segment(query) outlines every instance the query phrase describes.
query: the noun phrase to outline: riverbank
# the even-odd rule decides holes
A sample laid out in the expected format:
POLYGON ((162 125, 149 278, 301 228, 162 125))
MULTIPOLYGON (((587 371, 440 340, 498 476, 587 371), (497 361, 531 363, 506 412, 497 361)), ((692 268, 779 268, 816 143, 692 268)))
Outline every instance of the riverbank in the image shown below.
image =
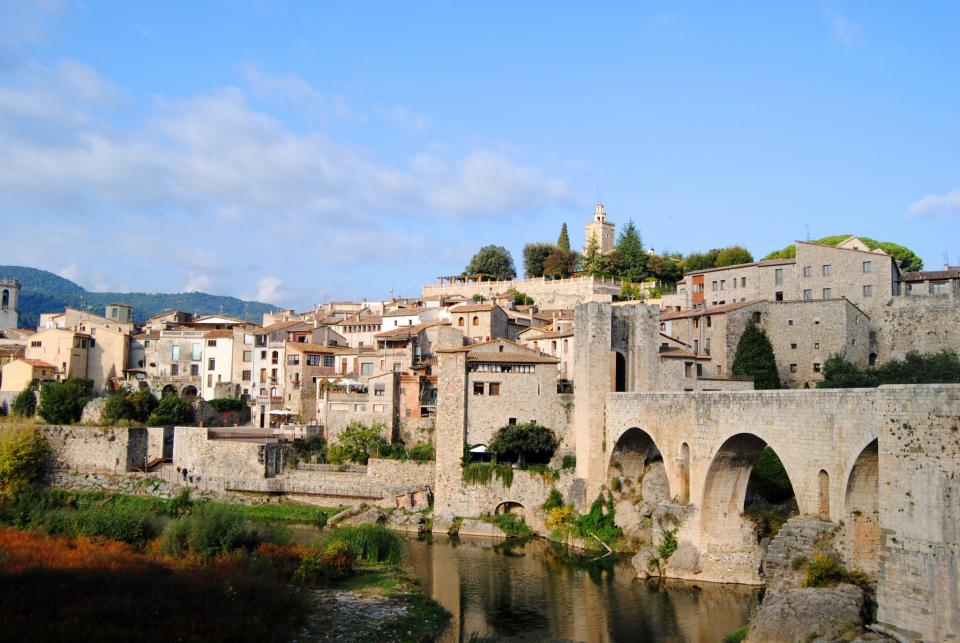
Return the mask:
POLYGON ((370 640, 423 641, 436 639, 450 615, 421 591, 416 581, 399 566, 402 548, 399 536, 377 525, 322 530, 327 518, 340 508, 303 507, 289 503, 250 506, 194 500, 184 495, 170 500, 102 493, 79 493, 53 489, 28 489, 0 504, 0 615, 5 637, 27 640, 170 640, 171 631, 182 641, 231 640, 286 641, 370 640), (291 542, 291 526, 304 526, 317 533, 309 544, 291 542))

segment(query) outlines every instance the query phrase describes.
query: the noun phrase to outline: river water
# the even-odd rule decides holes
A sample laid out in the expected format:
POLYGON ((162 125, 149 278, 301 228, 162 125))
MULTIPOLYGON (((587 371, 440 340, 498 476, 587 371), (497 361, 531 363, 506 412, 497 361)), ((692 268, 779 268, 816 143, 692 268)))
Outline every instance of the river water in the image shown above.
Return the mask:
POLYGON ((404 565, 419 578, 424 589, 454 616, 443 641, 450 643, 476 641, 481 635, 494 635, 498 641, 543 641, 634 642, 661 641, 718 642, 731 631, 747 623, 750 611, 759 601, 758 590, 741 586, 642 581, 636 579, 629 561, 609 559, 590 563, 591 557, 573 555, 565 548, 536 538, 519 547, 505 547, 502 541, 477 538, 460 539, 438 536, 429 541, 407 538, 404 565))

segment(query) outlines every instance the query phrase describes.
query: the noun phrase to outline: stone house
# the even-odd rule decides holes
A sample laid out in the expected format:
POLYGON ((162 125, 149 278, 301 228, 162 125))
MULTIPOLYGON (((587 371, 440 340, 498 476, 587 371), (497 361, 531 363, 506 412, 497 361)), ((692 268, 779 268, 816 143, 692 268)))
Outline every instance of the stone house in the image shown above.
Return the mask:
POLYGON ((368 312, 360 312, 338 321, 333 326, 334 330, 346 339, 349 346, 355 348, 371 347, 376 345, 375 335, 382 330, 383 319, 381 315, 376 315, 368 312))
POLYGON ((530 328, 520 333, 518 340, 523 346, 546 354, 557 359, 557 380, 562 389, 573 386, 573 364, 575 357, 574 344, 573 340, 574 332, 572 320, 563 320, 542 328, 530 328))
POLYGON ((283 396, 284 394, 286 406, 304 422, 313 422, 317 416, 317 387, 323 382, 343 374, 338 370, 339 363, 338 356, 348 351, 348 348, 297 342, 286 342, 286 363, 283 396))
POLYGON ((203 330, 177 328, 138 335, 136 341, 143 343, 145 381, 156 395, 174 394, 187 397, 199 395, 202 384, 203 355, 205 334, 203 330))
POLYGON ((96 344, 96 340, 89 334, 69 329, 64 329, 53 327, 39 332, 30 337, 24 352, 25 359, 37 360, 54 365, 60 378, 88 378, 88 364, 91 347, 96 344))
POLYGON ((947 267, 943 270, 937 271, 923 271, 902 273, 900 281, 902 294, 906 296, 943 296, 947 295, 960 296, 960 268, 954 267, 947 267))
POLYGON ((490 303, 465 303, 454 307, 450 310, 452 326, 461 331, 466 338, 475 343, 485 342, 500 338, 511 339, 516 339, 516 327, 512 329, 508 315, 500 306, 490 303))

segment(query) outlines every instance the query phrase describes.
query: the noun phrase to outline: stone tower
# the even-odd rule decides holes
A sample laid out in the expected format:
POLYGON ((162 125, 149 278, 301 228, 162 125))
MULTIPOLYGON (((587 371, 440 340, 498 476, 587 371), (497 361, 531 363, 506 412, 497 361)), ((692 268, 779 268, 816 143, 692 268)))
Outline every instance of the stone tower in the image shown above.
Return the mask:
POLYGON ((596 205, 593 220, 586 225, 584 252, 585 255, 592 237, 597 239, 600 254, 608 254, 614 249, 615 237, 615 225, 606 220, 605 207, 601 202, 596 205))
POLYGON ((0 330, 8 328, 18 328, 18 303, 20 288, 20 283, 14 279, 0 278, 0 330))

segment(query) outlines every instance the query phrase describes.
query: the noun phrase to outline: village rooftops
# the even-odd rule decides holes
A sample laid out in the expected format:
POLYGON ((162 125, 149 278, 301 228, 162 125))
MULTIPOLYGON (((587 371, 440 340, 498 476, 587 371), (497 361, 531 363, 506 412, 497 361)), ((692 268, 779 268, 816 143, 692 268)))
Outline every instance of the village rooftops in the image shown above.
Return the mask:
POLYGON ((419 307, 409 307, 407 308, 398 308, 393 310, 385 311, 381 317, 395 317, 416 315, 420 313, 422 309, 419 307))
POLYGON ((207 331, 204 337, 208 339, 227 338, 233 338, 233 330, 220 329, 218 330, 207 331))
POLYGON ((54 365, 42 360, 34 359, 23 358, 19 360, 33 367, 40 368, 47 368, 55 370, 57 369, 54 365))
POLYGON ((450 312, 457 313, 488 312, 500 306, 492 303, 465 303, 452 307, 450 312))
POLYGON ((660 313, 660 320, 663 321, 696 317, 707 315, 718 315, 734 311, 749 306, 759 303, 765 300, 749 300, 751 301, 733 303, 707 308, 697 308, 681 311, 664 311, 660 313))
POLYGON ((710 361, 711 357, 703 355, 698 355, 686 349, 672 346, 661 346, 659 349, 659 356, 662 358, 672 358, 691 359, 699 361, 710 361))
POLYGON ((302 353, 319 353, 354 354, 358 351, 352 348, 336 346, 327 346, 319 344, 296 342, 286 342, 286 349, 302 353))
POLYGON ((403 326, 376 334, 376 339, 386 340, 405 341, 410 339, 426 329, 436 326, 447 324, 444 322, 432 322, 406 326, 403 326))
POLYGON ((960 268, 952 268, 938 271, 922 271, 902 273, 900 280, 904 282, 919 282, 931 280, 937 280, 960 279, 960 268))
POLYGON ((560 360, 553 357, 526 347, 506 339, 495 339, 489 341, 451 349, 438 349, 436 353, 466 353, 467 361, 472 362, 522 364, 535 364, 540 363, 557 364, 560 360))
POLYGON ((298 320, 292 320, 290 321, 278 322, 263 328, 262 331, 264 334, 268 334, 288 329, 305 324, 305 322, 298 320))

